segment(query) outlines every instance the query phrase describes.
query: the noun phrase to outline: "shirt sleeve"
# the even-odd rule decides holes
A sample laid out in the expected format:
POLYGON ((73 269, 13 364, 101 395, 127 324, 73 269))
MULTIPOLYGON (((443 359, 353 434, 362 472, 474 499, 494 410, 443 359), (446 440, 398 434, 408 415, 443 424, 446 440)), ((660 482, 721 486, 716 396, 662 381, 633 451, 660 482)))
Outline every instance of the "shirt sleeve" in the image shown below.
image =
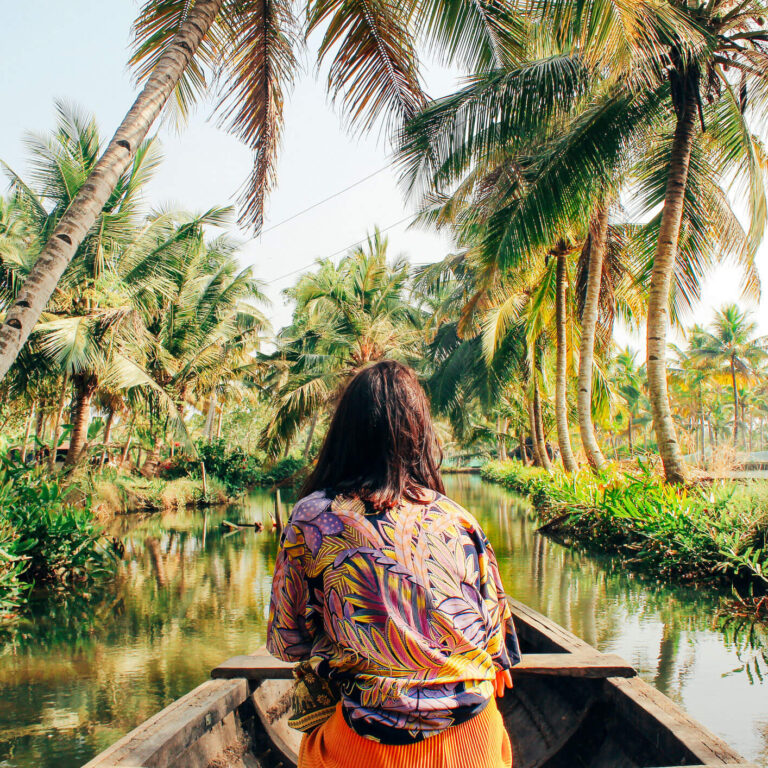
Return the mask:
POLYGON ((315 634, 312 618, 313 611, 309 603, 309 589, 304 566, 306 552, 301 531, 290 523, 283 536, 280 549, 277 556, 271 594, 266 647, 271 654, 283 660, 297 662, 309 659, 315 634))

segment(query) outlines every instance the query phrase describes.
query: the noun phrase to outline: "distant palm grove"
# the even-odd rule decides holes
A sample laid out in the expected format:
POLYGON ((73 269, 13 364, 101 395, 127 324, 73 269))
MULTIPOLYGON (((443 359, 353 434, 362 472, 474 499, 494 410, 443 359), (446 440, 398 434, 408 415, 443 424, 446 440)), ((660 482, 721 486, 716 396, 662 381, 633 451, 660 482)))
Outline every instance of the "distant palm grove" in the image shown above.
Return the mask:
POLYGON ((287 456, 311 461, 338 393, 350 376, 369 362, 392 356, 414 366, 425 382, 440 424, 448 462, 511 454, 551 471, 588 465, 596 471, 635 454, 657 456, 666 481, 685 483, 694 465, 709 470, 765 448, 768 437, 767 345, 749 312, 736 306, 719 307, 706 327, 686 327, 711 268, 725 261, 740 269, 745 298, 758 300, 761 289, 755 259, 766 228, 768 89, 768 8, 762 0, 636 3, 557 0, 481 3, 467 0, 361 4, 309 0, 303 10, 281 0, 269 5, 227 0, 148 0, 139 12, 130 63, 144 88, 112 139, 105 142, 92 116, 75 106, 59 104, 57 124, 49 134, 29 137, 27 172, 4 167, 9 186, 0 203, 0 368, 2 439, 20 461, 53 473, 105 466, 151 478, 176 461, 198 463, 205 445, 220 439, 266 468, 287 456), (213 94, 224 126, 254 150, 254 164, 240 201, 239 223, 258 233, 276 173, 285 104, 311 32, 331 97, 357 130, 384 130, 396 152, 394 161, 419 224, 448 232, 455 246, 439 264, 418 265, 390 252, 387 240, 370 224, 369 240, 340 259, 310 266, 285 295, 294 305, 291 325, 273 332, 260 283, 239 261, 233 211, 226 207, 197 213, 148 207, 141 190, 152 175, 163 172, 160 148, 148 131, 163 110, 182 120, 196 98, 213 94), (422 63, 427 51, 466 74, 459 91, 433 101, 423 91, 422 63), (644 357, 613 342, 616 324, 646 332, 644 357))

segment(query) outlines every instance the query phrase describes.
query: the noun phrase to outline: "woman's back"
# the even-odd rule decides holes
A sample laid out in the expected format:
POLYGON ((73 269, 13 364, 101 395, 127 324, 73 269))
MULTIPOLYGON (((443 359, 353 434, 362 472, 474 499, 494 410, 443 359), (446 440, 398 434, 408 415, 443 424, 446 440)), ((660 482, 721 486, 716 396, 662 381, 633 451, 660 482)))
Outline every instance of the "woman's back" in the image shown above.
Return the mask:
POLYGON ((268 640, 269 651, 283 658, 298 660, 310 658, 319 675, 341 682, 345 718, 357 733, 389 743, 407 743, 437 733, 478 713, 492 699, 497 669, 507 669, 519 660, 519 652, 493 553, 484 532, 469 513, 439 492, 424 491, 422 501, 404 499, 391 509, 376 512, 358 498, 317 491, 299 501, 291 515, 276 568, 268 640))

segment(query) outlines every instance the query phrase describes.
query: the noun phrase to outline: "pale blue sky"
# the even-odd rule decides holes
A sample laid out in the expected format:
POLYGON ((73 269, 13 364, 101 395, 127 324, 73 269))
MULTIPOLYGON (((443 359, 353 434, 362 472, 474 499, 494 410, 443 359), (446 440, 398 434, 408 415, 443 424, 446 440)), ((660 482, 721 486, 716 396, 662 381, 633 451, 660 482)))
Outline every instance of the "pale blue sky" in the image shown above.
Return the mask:
MULTIPOLYGON (((0 31, 0 85, 4 108, 0 128, 0 157, 22 174, 25 169, 23 135, 28 130, 45 131, 54 126, 54 99, 69 100, 96 114, 104 136, 111 135, 137 93, 125 66, 132 19, 138 8, 136 0, 31 0, 25 4, 4 1, 0 31)), ((378 136, 351 138, 325 96, 323 84, 314 77, 312 66, 307 73, 299 80, 287 108, 284 142, 279 164, 279 186, 269 201, 265 229, 386 166, 388 149, 378 136)), ((295 276, 275 281, 281 275, 306 266, 316 258, 329 256, 364 237, 376 225, 385 228, 410 214, 393 172, 387 169, 362 184, 255 240, 244 232, 243 263, 253 265, 256 276, 269 283, 268 292, 273 301, 272 318, 277 327, 288 321, 291 313, 280 297, 280 290, 291 284, 295 276)), ((166 158, 148 192, 150 204, 171 203, 192 211, 232 202, 250 167, 250 152, 206 119, 211 107, 203 106, 180 135, 161 127, 159 134, 166 158)), ((437 260, 451 250, 449 240, 432 233, 407 229, 402 223, 389 231, 391 253, 406 253, 413 263, 437 260)), ((708 281, 702 303, 691 320, 707 322, 714 306, 738 299, 738 276, 733 268, 723 267, 708 281)), ((435 68, 427 76, 431 95, 448 92, 455 81, 451 73, 435 68)), ((759 257, 763 281, 768 280, 768 247, 764 246, 759 257)), ((764 303, 757 313, 763 333, 768 333, 768 318, 764 303)))

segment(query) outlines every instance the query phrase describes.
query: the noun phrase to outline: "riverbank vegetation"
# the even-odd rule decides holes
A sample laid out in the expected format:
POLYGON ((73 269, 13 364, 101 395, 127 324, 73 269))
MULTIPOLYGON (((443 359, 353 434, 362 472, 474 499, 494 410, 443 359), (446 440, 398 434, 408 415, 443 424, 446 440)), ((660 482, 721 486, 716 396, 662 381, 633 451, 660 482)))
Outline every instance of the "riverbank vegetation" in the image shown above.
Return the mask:
POLYGON ((768 617, 764 595, 768 594, 768 484, 761 482, 739 483, 720 481, 683 488, 663 483, 662 479, 642 464, 633 471, 610 470, 597 474, 583 471, 569 475, 550 475, 543 470, 512 461, 487 463, 482 470, 483 479, 495 482, 530 498, 543 523, 542 530, 566 541, 580 543, 599 551, 620 553, 626 565, 664 581, 671 578, 694 583, 725 583, 734 586, 741 598, 756 596, 755 606, 768 617))

